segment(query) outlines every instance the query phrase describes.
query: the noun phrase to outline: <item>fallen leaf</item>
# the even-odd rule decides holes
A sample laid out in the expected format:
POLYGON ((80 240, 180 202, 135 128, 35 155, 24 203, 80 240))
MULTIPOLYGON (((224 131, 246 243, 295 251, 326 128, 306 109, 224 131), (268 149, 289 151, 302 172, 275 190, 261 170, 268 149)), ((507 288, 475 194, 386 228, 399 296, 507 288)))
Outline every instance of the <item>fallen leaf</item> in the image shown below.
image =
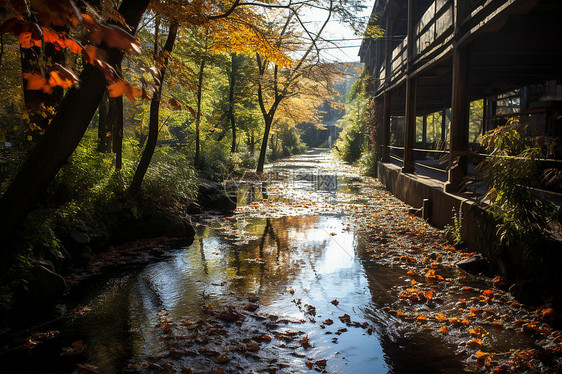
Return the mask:
POLYGON ((466 344, 467 346, 471 346, 475 347, 478 346, 478 347, 482 346, 482 340, 480 339, 472 339, 474 340, 467 341, 466 344))
POLYGON ((64 356, 70 356, 77 355, 81 353, 86 349, 86 345, 83 341, 79 340, 74 342, 73 342, 70 347, 66 347, 62 348, 63 352, 61 355, 64 356))

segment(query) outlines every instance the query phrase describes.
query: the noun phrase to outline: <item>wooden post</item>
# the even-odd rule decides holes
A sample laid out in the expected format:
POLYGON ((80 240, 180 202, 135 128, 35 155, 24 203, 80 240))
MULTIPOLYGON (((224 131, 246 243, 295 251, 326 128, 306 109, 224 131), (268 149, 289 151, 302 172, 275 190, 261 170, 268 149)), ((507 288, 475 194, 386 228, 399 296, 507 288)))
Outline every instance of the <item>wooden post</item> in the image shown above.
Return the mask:
POLYGON ((390 94, 387 90, 383 96, 383 117, 382 121, 383 133, 382 156, 382 162, 390 162, 390 148, 389 150, 390 142, 390 94))
POLYGON ((391 101, 389 89, 391 80, 391 74, 392 64, 391 66, 392 50, 393 24, 393 18, 391 14, 388 14, 386 20, 385 57, 385 90, 383 98, 383 134, 382 157, 383 162, 390 162, 390 140, 391 128, 390 130, 391 116, 390 109, 391 105, 391 101))
MULTIPOLYGON (((415 162, 413 150, 416 122, 416 99, 417 81, 415 77, 408 77, 406 81, 405 119, 404 138, 404 162, 402 172, 407 173, 413 173, 415 170, 415 162)), ((414 47, 415 42, 416 8, 415 10, 416 1, 412 0, 408 0, 408 18, 407 53, 408 57, 407 62, 407 72, 409 76, 413 69, 414 47)))
POLYGON ((463 22, 470 11, 470 6, 468 1, 462 0, 454 0, 454 4, 455 42, 453 48, 453 61, 451 115, 450 148, 448 180, 444 187, 446 192, 458 192, 461 188, 467 173, 468 163, 467 159, 470 104, 470 86, 469 63, 470 53, 469 46, 463 45, 459 45, 456 41, 460 40, 464 32, 463 27, 463 22))
POLYGON ((424 148, 425 149, 427 145, 427 115, 423 115, 422 135, 422 148, 424 148))
POLYGON ((445 192, 457 192, 461 189, 463 181, 467 174, 467 167, 468 135, 470 104, 469 87, 470 89, 469 74, 469 47, 461 47, 455 46, 453 52, 453 73, 452 96, 451 133, 450 134, 450 151, 448 181, 445 185, 445 192))
POLYGON ((407 173, 413 173, 415 170, 415 162, 413 150, 416 124, 416 100, 417 78, 408 78, 406 82, 406 100, 404 132, 404 163, 402 172, 407 173))
POLYGON ((443 145, 443 149, 447 147, 445 147, 446 139, 446 109, 444 109, 442 110, 441 123, 441 140, 443 145))

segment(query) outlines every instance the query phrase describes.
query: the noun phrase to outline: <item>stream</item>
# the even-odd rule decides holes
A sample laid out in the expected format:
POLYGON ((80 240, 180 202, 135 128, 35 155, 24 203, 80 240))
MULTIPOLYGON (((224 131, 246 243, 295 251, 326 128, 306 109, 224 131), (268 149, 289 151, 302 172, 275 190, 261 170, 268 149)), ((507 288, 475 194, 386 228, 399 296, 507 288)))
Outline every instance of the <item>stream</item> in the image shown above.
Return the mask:
POLYGON ((3 358, 0 373, 120 373, 124 372, 245 373, 450 373, 486 371, 509 358, 498 355, 534 348, 539 337, 502 327, 520 320, 529 324, 531 315, 500 290, 494 290, 495 299, 484 291, 494 287, 490 279, 463 274, 451 264, 464 256, 440 239, 440 233, 421 220, 407 214, 407 206, 395 199, 373 179, 360 177, 355 169, 340 164, 326 151, 314 150, 305 154, 271 164, 261 178, 246 176, 232 180, 228 188, 236 192, 239 207, 232 216, 204 215, 195 218, 196 237, 190 246, 168 248, 166 259, 140 269, 130 270, 93 287, 74 308, 76 315, 51 337, 42 335, 43 342, 32 349, 3 358), (425 245, 435 247, 449 255, 431 255, 421 248, 425 245), (477 351, 498 353, 497 357, 478 355, 477 351))

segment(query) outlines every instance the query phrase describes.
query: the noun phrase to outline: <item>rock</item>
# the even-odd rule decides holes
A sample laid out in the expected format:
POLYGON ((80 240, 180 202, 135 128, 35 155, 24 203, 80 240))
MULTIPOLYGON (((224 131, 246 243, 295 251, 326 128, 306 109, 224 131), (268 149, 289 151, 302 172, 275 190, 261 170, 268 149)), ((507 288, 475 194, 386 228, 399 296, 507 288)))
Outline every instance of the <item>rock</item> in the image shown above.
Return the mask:
POLYGON ((550 288, 551 288, 546 279, 531 279, 529 280, 523 280, 513 284, 509 289, 509 292, 519 301, 526 304, 537 305, 542 304, 551 292, 550 288))
POLYGON ((71 258, 73 263, 79 266, 83 266, 88 264, 91 256, 90 242, 90 238, 86 233, 76 230, 71 230, 68 235, 68 236, 63 242, 66 249, 71 258))
POLYGON ((69 233, 69 239, 77 245, 88 245, 90 241, 90 240, 89 236, 85 233, 80 231, 75 230, 71 230, 69 233))
POLYGON ((227 193, 224 187, 219 183, 206 180, 200 180, 198 197, 197 201, 201 208, 208 210, 214 210, 224 212, 231 212, 236 209, 237 203, 237 198, 235 193, 227 193))
POLYGON ((480 254, 476 254, 468 258, 457 262, 456 265, 460 268, 466 271, 473 273, 484 273, 490 271, 490 265, 488 261, 480 254))
POLYGON ((17 297, 16 305, 17 307, 17 318, 22 319, 37 319, 44 318, 46 313, 52 312, 54 307, 67 289, 66 283, 62 277, 54 271, 54 266, 50 261, 44 260, 39 260, 31 270, 27 287, 27 291, 22 291, 17 297))
POLYGON ((186 208, 187 215, 188 214, 192 215, 195 214, 201 214, 202 212, 201 206, 196 202, 191 202, 186 208))
POLYGON ((195 234, 194 228, 188 220, 179 216, 169 216, 160 212, 156 212, 151 215, 148 221, 148 225, 147 232, 149 236, 164 236, 185 239, 193 238, 195 234))

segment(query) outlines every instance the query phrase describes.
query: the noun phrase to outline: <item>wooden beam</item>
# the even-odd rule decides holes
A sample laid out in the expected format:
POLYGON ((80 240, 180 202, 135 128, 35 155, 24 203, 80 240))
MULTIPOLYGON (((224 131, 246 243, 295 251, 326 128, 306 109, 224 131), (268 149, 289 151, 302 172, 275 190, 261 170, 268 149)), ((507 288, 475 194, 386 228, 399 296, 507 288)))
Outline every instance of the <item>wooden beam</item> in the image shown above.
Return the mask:
POLYGON ((406 93, 404 135, 404 163, 402 172, 407 173, 413 173, 415 170, 415 164, 413 148, 415 135, 416 123, 416 78, 411 78, 406 80, 406 93))
POLYGON ((383 162, 390 162, 390 154, 389 150, 390 142, 390 121, 391 113, 390 115, 391 102, 390 93, 385 92, 383 98, 383 120, 382 124, 383 128, 383 135, 382 154, 382 158, 383 162))
POLYGON ((452 105, 450 143, 451 152, 449 162, 448 182, 445 185, 445 192, 458 192, 461 188, 467 173, 467 157, 466 153, 468 149, 468 131, 470 104, 470 94, 469 90, 470 84, 469 66, 470 62, 469 60, 470 56, 469 47, 465 47, 455 46, 453 53, 453 78, 452 97, 451 101, 452 105))

